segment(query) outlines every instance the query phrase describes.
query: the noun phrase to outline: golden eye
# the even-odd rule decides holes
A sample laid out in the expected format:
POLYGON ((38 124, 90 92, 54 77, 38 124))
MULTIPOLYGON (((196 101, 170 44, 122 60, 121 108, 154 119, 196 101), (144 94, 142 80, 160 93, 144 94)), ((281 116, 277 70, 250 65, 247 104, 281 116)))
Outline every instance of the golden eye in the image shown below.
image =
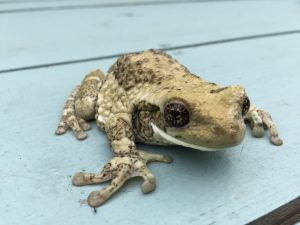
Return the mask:
POLYGON ((250 101, 248 97, 246 96, 243 102, 242 107, 242 115, 245 115, 248 111, 250 107, 250 101))
POLYGON ((185 106, 181 103, 173 102, 175 103, 170 103, 165 106, 164 109, 164 117, 167 124, 172 127, 182 127, 189 123, 189 113, 185 106))

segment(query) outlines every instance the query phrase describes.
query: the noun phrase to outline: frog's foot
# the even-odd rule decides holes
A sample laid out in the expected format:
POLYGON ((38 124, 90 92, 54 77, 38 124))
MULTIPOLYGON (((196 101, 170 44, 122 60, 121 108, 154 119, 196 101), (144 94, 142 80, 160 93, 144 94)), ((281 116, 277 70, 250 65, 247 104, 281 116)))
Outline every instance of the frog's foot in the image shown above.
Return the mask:
POLYGON ((146 163, 156 161, 170 163, 173 161, 170 157, 154 154, 143 152, 140 151, 138 155, 116 156, 108 163, 104 167, 101 173, 99 174, 81 172, 76 174, 73 178, 72 182, 74 186, 81 186, 89 184, 96 184, 104 182, 110 180, 112 180, 110 184, 106 187, 99 191, 95 191, 91 193, 88 198, 88 204, 92 207, 98 207, 107 201, 107 199, 115 193, 118 189, 122 187, 125 182, 132 177, 141 176, 143 179, 142 189, 143 193, 148 193, 154 190, 156 186, 155 177, 152 173, 147 167, 146 163))
POLYGON ((84 131, 87 131, 91 129, 91 126, 83 119, 74 115, 69 115, 73 113, 69 111, 70 114, 69 114, 65 116, 63 115, 57 129, 55 133, 58 135, 61 135, 65 133, 70 128, 72 129, 74 134, 78 140, 83 140, 87 138, 87 133, 84 131))
POLYGON ((85 131, 90 130, 91 126, 83 119, 77 116, 76 117, 75 111, 74 100, 79 88, 80 87, 76 87, 69 97, 64 107, 63 113, 60 120, 58 127, 55 133, 58 135, 64 134, 70 127, 73 131, 73 132, 77 139, 82 140, 88 137, 85 131))
POLYGON ((252 133, 254 137, 263 137, 264 135, 264 129, 268 129, 270 134, 270 142, 273 144, 278 146, 283 144, 283 142, 279 135, 275 125, 269 113, 255 107, 251 107, 249 111, 246 116, 246 120, 250 121, 250 125, 252 130, 252 133))

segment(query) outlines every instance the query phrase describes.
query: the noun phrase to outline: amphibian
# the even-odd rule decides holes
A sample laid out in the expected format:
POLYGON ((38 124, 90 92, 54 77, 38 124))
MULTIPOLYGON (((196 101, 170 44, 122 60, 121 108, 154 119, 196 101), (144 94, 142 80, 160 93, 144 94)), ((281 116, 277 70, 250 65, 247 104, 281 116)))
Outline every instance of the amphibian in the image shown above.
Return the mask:
POLYGON ((156 185, 155 177, 145 164, 155 161, 170 163, 172 159, 167 156, 145 152, 137 149, 136 142, 158 145, 178 145, 206 151, 215 151, 240 144, 244 137, 245 131, 245 120, 249 120, 254 137, 263 137, 265 128, 269 130, 271 143, 275 145, 281 145, 282 141, 279 137, 275 126, 269 114, 252 104, 246 94, 245 89, 241 86, 235 86, 221 87, 214 83, 208 82, 193 74, 169 55, 159 50, 150 50, 141 52, 124 55, 117 60, 111 67, 106 76, 99 70, 93 71, 87 75, 79 86, 72 92, 65 105, 63 112, 56 134, 63 134, 71 127, 76 137, 81 140, 87 137, 86 131, 91 128, 87 121, 95 119, 97 124, 107 135, 113 154, 113 159, 105 165, 101 173, 97 174, 84 172, 80 172, 73 177, 72 184, 78 186, 100 183, 111 179, 111 184, 101 190, 90 193, 87 203, 92 207, 99 207, 129 179, 135 176, 143 177, 142 192, 147 193, 153 191, 156 185))

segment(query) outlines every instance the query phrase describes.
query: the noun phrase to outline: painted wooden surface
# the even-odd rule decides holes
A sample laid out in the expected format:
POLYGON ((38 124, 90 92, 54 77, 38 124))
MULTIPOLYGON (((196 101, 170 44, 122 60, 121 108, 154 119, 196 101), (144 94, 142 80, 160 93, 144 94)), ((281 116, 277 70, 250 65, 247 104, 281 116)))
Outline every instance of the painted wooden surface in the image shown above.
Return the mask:
POLYGON ((180 2, 201 2, 204 0, 100 0, 102 1, 96 0, 90 0, 86 1, 76 0, 32 0, 28 1, 26 0, 14 1, 4 0, 0 0, 1 8, 0 13, 14 13, 24 11, 30 11, 28 10, 35 11, 37 10, 42 11, 47 11, 67 9, 81 9, 92 8, 113 7, 117 7, 121 6, 134 5, 139 6, 137 5, 168 4, 172 4, 180 2))
POLYGON ((203 2, 191 4, 175 4, 104 8, 84 10, 75 10, 40 12, 30 13, 0 14, 1 41, 0 46, 0 70, 26 66, 110 55, 125 52, 150 48, 156 48, 182 45, 257 34, 299 29, 300 13, 300 8, 297 1, 237 1, 203 2))
MULTIPOLYGON (((229 224, 245 224, 299 196, 300 174, 299 140, 300 108, 298 103, 300 80, 300 34, 273 37, 170 51, 172 55, 189 68, 195 74, 222 85, 243 84, 251 100, 271 113, 285 142, 281 148, 270 145, 267 138, 255 139, 248 132, 243 143, 233 149, 214 153, 201 152, 179 147, 163 147, 140 145, 144 150, 171 155, 174 159, 174 164, 149 164, 156 177, 158 185, 155 192, 145 195, 140 192, 141 179, 133 179, 115 196, 95 213, 87 205, 84 200, 90 192, 104 186, 97 185, 78 188, 71 185, 71 176, 78 171, 98 171, 112 157, 105 136, 94 124, 87 140, 78 142, 70 132, 60 138, 54 135, 63 105, 69 93, 91 68, 100 68, 105 72, 113 62, 114 58, 105 60, 0 74, 0 177, 2 182, 0 190, 0 211, 1 223, 9 225, 28 224, 124 224, 181 224, 229 224)), ((162 44, 171 45, 193 43, 227 37, 234 37, 272 31, 299 29, 297 18, 300 6, 297 1, 244 1, 235 3, 221 2, 141 7, 137 9, 115 8, 63 12, 14 14, 0 15, 0 24, 11 32, 1 32, 0 68, 3 69, 105 54, 118 53, 151 47, 158 47, 162 44), (94 28, 94 18, 105 21, 116 20, 124 22, 117 25, 109 24, 106 33, 94 28), (109 17, 109 15, 121 15, 129 12, 143 16, 144 20, 133 17, 131 23, 126 23, 127 17, 109 17), (175 23, 165 26, 166 10, 175 23), (18 28, 26 30, 20 37, 12 27, 18 24, 18 28), (211 26, 205 26, 204 20, 190 25, 190 21, 205 19, 211 26), (183 8, 191 14, 177 18, 183 8), (122 39, 113 39, 113 34, 119 35, 122 26, 122 39), (133 33, 136 24, 140 24, 139 32, 133 33), (38 38, 39 31, 45 35, 38 38), (206 13, 200 13, 204 6, 206 13), (89 35, 95 36, 90 40, 89 35)))

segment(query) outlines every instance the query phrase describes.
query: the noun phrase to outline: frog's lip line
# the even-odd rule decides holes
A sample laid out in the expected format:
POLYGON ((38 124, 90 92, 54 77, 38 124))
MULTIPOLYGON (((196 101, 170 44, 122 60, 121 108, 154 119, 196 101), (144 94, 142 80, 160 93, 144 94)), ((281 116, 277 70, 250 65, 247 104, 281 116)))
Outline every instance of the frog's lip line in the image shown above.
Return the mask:
POLYGON ((176 145, 178 145, 186 147, 203 151, 218 151, 226 149, 224 148, 213 148, 197 145, 186 142, 183 141, 175 138, 169 135, 161 129, 154 124, 155 123, 150 122, 150 124, 154 132, 155 133, 159 135, 162 138, 176 145))

